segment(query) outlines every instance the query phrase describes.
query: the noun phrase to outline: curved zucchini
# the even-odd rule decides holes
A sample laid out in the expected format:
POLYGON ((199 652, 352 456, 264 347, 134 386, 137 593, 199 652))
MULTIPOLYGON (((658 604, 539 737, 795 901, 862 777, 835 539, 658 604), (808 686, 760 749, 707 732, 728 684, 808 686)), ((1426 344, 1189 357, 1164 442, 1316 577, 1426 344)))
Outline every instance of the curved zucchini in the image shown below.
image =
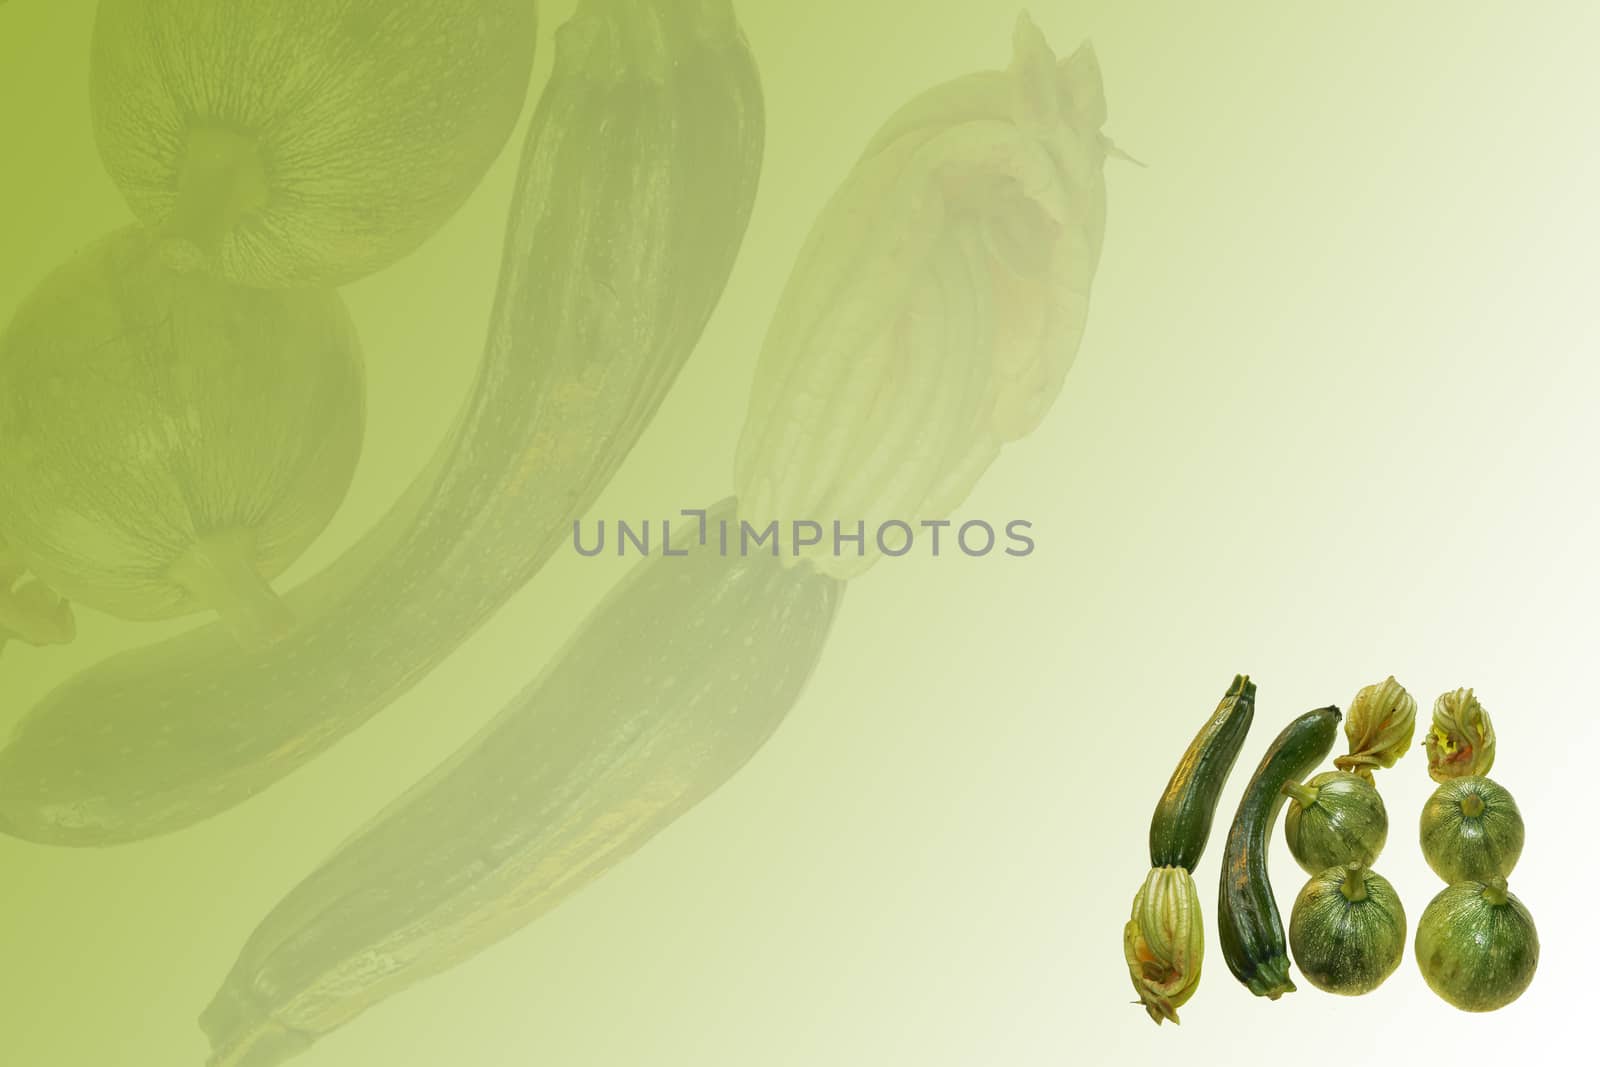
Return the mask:
POLYGON ((1152 818, 1149 835, 1151 867, 1182 867, 1193 872, 1207 842, 1220 792, 1232 769, 1252 722, 1256 687, 1247 676, 1238 675, 1212 715, 1193 740, 1172 775, 1152 818))
POLYGON ((30 711, 0 755, 0 832, 45 844, 106 847, 188 828, 259 793, 332 746, 421 680, 492 616, 562 545, 650 423, 721 297, 748 220, 760 167, 764 126, 759 76, 729 0, 669 4, 656 0, 586 0, 557 36, 555 67, 530 125, 506 240, 500 284, 477 385, 436 457, 385 519, 327 571, 285 597, 302 626, 266 654, 244 653, 220 627, 207 627, 114 658, 66 682, 30 711))
POLYGON ((1330 753, 1336 739, 1341 715, 1339 709, 1331 706, 1306 713, 1289 724, 1272 743, 1245 790, 1229 835, 1221 872, 1218 911, 1219 936, 1225 959, 1232 974, 1256 995, 1274 999, 1296 988, 1288 976, 1289 963, 1286 936, 1267 873, 1268 844, 1272 825, 1286 798, 1281 788, 1288 782, 1302 780, 1330 753))
MULTIPOLYGON (((470 742, 343 845, 262 921, 200 1022, 214 1047, 212 1067, 272 1067, 389 996, 463 961, 529 923, 610 869, 723 784, 757 752, 789 713, 823 648, 843 592, 842 583, 763 554, 723 556, 713 543, 681 558, 657 555, 639 564, 593 613, 541 677, 470 742)), ((734 515, 731 499, 712 512, 712 521, 734 515)))

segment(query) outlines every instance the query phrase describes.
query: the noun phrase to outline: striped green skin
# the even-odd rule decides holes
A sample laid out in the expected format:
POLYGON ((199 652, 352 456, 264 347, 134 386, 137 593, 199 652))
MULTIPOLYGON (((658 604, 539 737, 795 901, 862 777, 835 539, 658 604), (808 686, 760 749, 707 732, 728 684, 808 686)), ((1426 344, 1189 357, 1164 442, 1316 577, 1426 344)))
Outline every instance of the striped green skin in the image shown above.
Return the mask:
POLYGON ((68 681, 31 710, 0 754, 0 831, 43 844, 105 847, 181 830, 251 798, 320 754, 416 684, 494 614, 570 538, 571 523, 588 510, 652 420, 723 292, 749 218, 761 163, 764 121, 758 72, 728 0, 665 4, 648 0, 587 1, 558 35, 556 66, 530 124, 479 381, 438 455, 385 519, 329 569, 286 597, 302 627, 266 654, 245 654, 216 626, 116 657, 68 681))
POLYGON ((1151 867, 1182 867, 1192 872, 1200 859, 1209 836, 1218 799, 1244 741, 1253 718, 1256 686, 1243 675, 1236 677, 1221 702, 1185 752, 1162 795, 1153 816, 1149 833, 1151 867))
POLYGON ((1449 884, 1470 881, 1486 882, 1496 877, 1509 877, 1522 851, 1525 837, 1523 818, 1510 792, 1491 780, 1477 775, 1449 780, 1440 786, 1425 804, 1420 821, 1420 836, 1424 858, 1439 877, 1449 884), (1470 809, 1481 802, 1482 810, 1470 817, 1463 810, 1464 802, 1470 809))
POLYGON ((120 229, 73 256, 38 285, 0 338, 0 526, 40 579, 71 601, 126 619, 153 620, 218 609, 244 642, 270 634, 277 605, 266 583, 278 577, 316 540, 345 498, 361 452, 365 425, 365 370, 355 327, 338 293, 318 290, 265 291, 165 269, 147 232, 136 226, 120 229), (183 581, 179 571, 205 541, 228 566, 212 570, 213 586, 183 581))
POLYGON ((242 215, 222 221, 209 269, 241 284, 273 287, 338 285, 372 273, 415 249, 459 209, 504 147, 525 102, 536 44, 535 0, 288 0, 100 0, 92 56, 92 113, 100 156, 138 219, 154 229, 184 223, 185 197, 226 196, 239 169, 219 166, 197 186, 185 187, 206 164, 195 149, 218 131, 238 144, 250 201, 242 215))
POLYGON ((1375 786, 1357 775, 1341 771, 1319 774, 1305 785, 1316 792, 1316 800, 1307 807, 1291 796, 1285 815, 1285 836, 1292 855, 1305 872, 1313 874, 1352 863, 1368 866, 1375 861, 1386 843, 1388 820, 1385 806, 1375 786))
POLYGON ((1424 978, 1437 995, 1459 1009, 1474 1012, 1494 1011, 1515 1001, 1530 985, 1538 965, 1539 945, 1536 927, 1526 907, 1513 895, 1503 891, 1503 880, 1494 886, 1475 881, 1453 885, 1440 892, 1426 908, 1417 926, 1414 953, 1424 978))
MULTIPOLYGON (((654 557, 638 565, 590 617, 540 680, 512 702, 480 735, 382 813, 288 895, 257 929, 201 1021, 214 1046, 213 1067, 275 1065, 375 1004, 422 979, 450 968, 534 920, 619 863, 728 780, 757 752, 785 718, 822 650, 844 590, 839 582, 766 555, 723 556, 715 535, 685 558, 654 557)), ((734 516, 731 499, 710 514, 710 524, 734 516)))
POLYGON ((1311 984, 1325 991, 1343 995, 1361 995, 1375 990, 1398 968, 1404 952, 1407 929, 1405 912, 1390 882, 1362 865, 1355 870, 1340 865, 1312 876, 1298 895, 1291 910, 1289 938, 1295 964, 1311 984), (1343 887, 1347 879, 1360 880, 1362 899, 1348 900, 1343 887))
POLYGON ((1332 706, 1306 713, 1289 724, 1272 742, 1245 790, 1229 834, 1220 877, 1218 913, 1219 937, 1227 965, 1236 978, 1255 994, 1273 999, 1296 989, 1288 976, 1288 951, 1285 934, 1268 875, 1267 858, 1271 827, 1286 798, 1281 790, 1285 782, 1301 780, 1327 756, 1336 741, 1341 714, 1332 706))

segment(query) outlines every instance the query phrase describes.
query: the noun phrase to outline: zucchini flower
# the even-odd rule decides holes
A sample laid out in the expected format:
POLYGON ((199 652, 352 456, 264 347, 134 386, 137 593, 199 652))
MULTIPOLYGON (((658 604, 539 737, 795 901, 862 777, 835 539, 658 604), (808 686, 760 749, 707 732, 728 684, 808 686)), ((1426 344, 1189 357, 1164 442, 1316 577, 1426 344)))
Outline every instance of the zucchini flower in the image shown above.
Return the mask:
POLYGON ((935 524, 961 504, 1004 444, 1030 434, 1053 404, 1080 345, 1105 225, 1104 160, 1126 157, 1099 131, 1107 113, 1096 56, 1087 43, 1060 60, 1025 13, 1018 20, 1010 69, 969 74, 920 94, 888 120, 814 224, 770 323, 737 456, 736 481, 743 520, 761 523, 812 522, 866 535, 843 551, 835 535, 796 556, 839 578, 866 570, 885 550, 876 534, 885 522, 935 524))
POLYGON ((1166 1019, 1179 1023, 1176 1009, 1186 1003, 1199 984, 1204 945, 1203 928, 1198 894, 1190 873, 1182 867, 1152 868, 1133 902, 1132 915, 1124 930, 1125 955, 1131 978, 1141 1005, 1158 1025, 1166 1019))
POLYGON ((1469 688, 1443 694, 1434 703, 1432 728, 1425 741, 1429 759, 1429 774, 1435 781, 1442 782, 1466 776, 1486 776, 1493 765, 1495 753, 1495 736, 1490 717, 1469 688))
POLYGON ((1345 730, 1349 743, 1349 755, 1335 757, 1334 763, 1339 769, 1357 774, 1370 783, 1373 779, 1373 769, 1392 767, 1411 745, 1414 734, 1417 705, 1413 697, 1391 675, 1384 682, 1362 688, 1355 697, 1345 718, 1345 730))

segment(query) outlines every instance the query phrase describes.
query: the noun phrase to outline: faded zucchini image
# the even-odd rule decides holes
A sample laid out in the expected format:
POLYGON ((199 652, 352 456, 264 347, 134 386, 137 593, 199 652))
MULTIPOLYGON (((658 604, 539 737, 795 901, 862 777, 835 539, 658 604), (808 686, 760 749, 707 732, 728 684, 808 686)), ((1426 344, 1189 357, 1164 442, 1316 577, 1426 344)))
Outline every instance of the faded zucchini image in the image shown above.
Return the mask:
MULTIPOLYGON (((258 794, 323 752, 420 681, 538 573, 630 454, 700 339, 744 239, 762 163, 765 117, 757 64, 727 0, 583 0, 553 35, 553 67, 527 127, 478 379, 443 447, 388 514, 323 572, 289 591, 272 584, 314 544, 350 491, 368 411, 359 334, 335 289, 404 258, 445 222, 480 182, 517 116, 536 41, 532 3, 263 3, 232 9, 178 0, 106 0, 95 19, 91 93, 97 150, 139 222, 87 248, 43 282, 11 323, 0 351, 5 635, 37 646, 71 638, 74 607, 135 621, 215 611, 215 622, 86 668, 25 714, 0 754, 0 831, 40 845, 123 846, 195 826, 258 794)), ((473 957, 589 885, 731 779, 775 734, 819 663, 848 579, 876 561, 729 552, 700 527, 637 565, 581 624, 547 667, 470 741, 348 839, 263 919, 200 1019, 216 1067, 269 1067, 297 1055, 381 1001, 473 957)), ((809 516, 943 518, 962 502, 1003 445, 1036 428, 1058 393, 1080 343, 1105 227, 1105 99, 1091 48, 1058 58, 1031 18, 1019 17, 1008 69, 965 75, 917 95, 886 123, 815 224, 772 319, 734 467, 737 493, 707 511, 706 524, 809 516)))
POLYGON ((1237 1065, 1241 1048, 1328 1046, 1382 1064, 1455 1057, 1510 1062, 1581 1046, 1594 860, 1581 845, 1597 719, 1587 710, 1600 524, 1584 460, 1600 449, 1600 368, 1586 286, 1600 234, 1600 161, 1586 155, 1600 6, 1386 5, 919 0, 0 0, 0 912, 0 1067, 783 1067, 1237 1065))
POLYGON ((55 591, 87 607, 137 621, 214 609, 241 644, 263 645, 292 631, 294 619, 270 585, 321 533, 348 491, 362 443, 365 411, 363 362, 353 323, 336 293, 316 290, 281 292, 246 289, 208 276, 167 270, 145 232, 129 228, 92 246, 46 280, 0 340, 0 494, 6 499, 4 529, 15 551, 55 591))
POLYGON ((336 564, 285 599, 301 624, 268 652, 256 655, 210 628, 129 653, 84 671, 31 710, 0 755, 0 827, 41 843, 82 846, 124 843, 185 828, 250 797, 324 750, 422 678, 540 569, 632 448, 691 351, 728 275, 752 204, 762 141, 759 82, 727 3, 707 2, 691 12, 652 3, 589 3, 557 36, 557 65, 530 126, 505 244, 501 282, 474 391, 437 456, 388 515, 336 564))

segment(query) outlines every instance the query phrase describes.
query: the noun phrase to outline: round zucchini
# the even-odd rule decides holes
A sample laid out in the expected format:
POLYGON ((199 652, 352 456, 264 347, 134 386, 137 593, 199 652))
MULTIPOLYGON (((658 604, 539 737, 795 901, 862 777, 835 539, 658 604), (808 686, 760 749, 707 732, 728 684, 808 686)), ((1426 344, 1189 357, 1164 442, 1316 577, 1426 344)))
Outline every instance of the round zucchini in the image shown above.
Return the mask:
POLYGON ((269 585, 311 545, 345 499, 360 454, 365 422, 365 374, 355 329, 339 296, 331 291, 262 291, 164 268, 146 232, 131 227, 94 244, 47 278, 21 309, 0 343, 0 529, 34 575, 71 601, 129 620, 157 620, 215 609, 242 645, 260 646, 286 634, 294 619, 269 585))
POLYGON ((1193 740, 1174 771, 1152 817, 1149 835, 1151 868, 1180 867, 1193 872, 1207 842, 1220 792, 1237 758, 1252 721, 1256 687, 1245 675, 1237 675, 1217 708, 1193 740))
POLYGON ((1286 798, 1281 790, 1287 782, 1300 780, 1327 757, 1336 740, 1341 713, 1331 706, 1305 713, 1289 724, 1272 742, 1244 792, 1228 837, 1220 878, 1218 916, 1220 943, 1230 972, 1253 993, 1273 1000, 1296 988, 1289 977, 1288 945, 1268 876, 1267 857, 1271 826, 1286 798))
POLYGON ((1286 783, 1282 790, 1290 798, 1285 815, 1285 834, 1292 856, 1309 875, 1353 863, 1368 866, 1378 857, 1386 841, 1388 822, 1385 806, 1375 786, 1355 773, 1336 771, 1323 773, 1303 784, 1296 782, 1286 783))
POLYGON ((1509 877, 1524 847, 1524 822, 1511 793, 1488 778, 1473 776, 1446 780, 1423 806, 1420 831, 1423 854, 1431 868, 1447 883, 1472 881, 1487 882, 1497 877, 1509 877))
POLYGON ((1330 867, 1312 877, 1297 896, 1291 912, 1289 938, 1295 962, 1307 979, 1318 989, 1342 995, 1361 995, 1376 989, 1399 967, 1406 938, 1406 914, 1390 882, 1360 863, 1330 867))
POLYGON ((341 285, 386 266, 421 244, 463 204, 502 149, 525 102, 536 42, 536 2, 523 0, 294 0, 225 4, 210 0, 100 0, 94 31, 91 86, 92 117, 101 158, 138 219, 172 238, 167 251, 239 283, 268 287, 341 285))
POLYGON ((1520 900, 1508 891, 1503 877, 1487 883, 1472 881, 1452 885, 1441 891, 1426 908, 1417 926, 1414 953, 1427 984, 1440 997, 1463 1011, 1480 1012, 1493 1011, 1515 1001, 1531 984, 1539 959, 1539 942, 1533 918, 1520 900))

